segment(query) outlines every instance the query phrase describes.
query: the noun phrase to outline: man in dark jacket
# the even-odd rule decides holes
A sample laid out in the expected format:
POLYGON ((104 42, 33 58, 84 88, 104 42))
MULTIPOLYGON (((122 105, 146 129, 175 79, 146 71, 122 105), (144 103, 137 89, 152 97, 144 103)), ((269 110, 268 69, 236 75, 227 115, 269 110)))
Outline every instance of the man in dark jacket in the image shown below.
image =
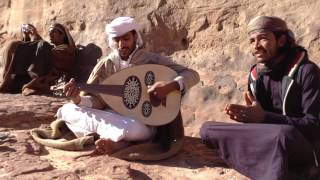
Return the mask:
MULTIPOLYGON (((250 21, 248 25, 248 32, 251 51, 257 62, 251 69, 249 76, 248 91, 243 93, 246 105, 228 104, 225 109, 225 112, 230 118, 244 124, 233 124, 210 122, 206 122, 202 127, 200 131, 201 138, 210 147, 219 149, 219 153, 226 163, 243 174, 253 179, 264 179, 268 180, 281 179, 288 179, 288 169, 292 166, 309 166, 316 170, 318 165, 318 155, 315 145, 320 136, 320 71, 317 65, 312 62, 308 59, 307 51, 303 48, 295 44, 295 40, 293 34, 287 27, 286 23, 281 18, 266 16, 259 16, 250 21)), ((315 176, 315 171, 309 173, 310 176, 315 176)))

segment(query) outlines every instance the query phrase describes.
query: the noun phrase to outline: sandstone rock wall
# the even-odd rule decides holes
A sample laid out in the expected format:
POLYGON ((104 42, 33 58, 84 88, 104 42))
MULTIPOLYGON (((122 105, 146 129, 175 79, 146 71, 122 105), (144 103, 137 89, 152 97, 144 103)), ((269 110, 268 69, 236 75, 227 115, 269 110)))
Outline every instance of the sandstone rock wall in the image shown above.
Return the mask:
POLYGON ((297 42, 307 48, 312 59, 320 65, 320 11, 320 0, 314 0, 167 0, 54 0, 0 0, 0 52, 3 48, 4 43, 10 39, 19 38, 21 24, 26 23, 34 24, 43 38, 48 40, 48 28, 51 23, 58 22, 65 24, 70 30, 77 44, 85 45, 93 43, 102 48, 105 55, 109 51, 105 39, 104 28, 106 23, 118 16, 133 16, 138 20, 147 49, 171 56, 174 60, 197 70, 201 76, 201 82, 188 93, 184 98, 182 109, 187 137, 185 145, 180 154, 170 159, 159 162, 129 162, 104 156, 76 160, 72 158, 84 152, 70 152, 49 148, 45 148, 34 142, 28 133, 30 128, 44 127, 51 122, 56 111, 66 100, 49 97, 37 96, 24 97, 19 95, 0 94, 0 160, 0 179, 237 179, 242 180, 247 179, 233 170, 226 168, 219 158, 216 151, 206 148, 197 136, 202 123, 207 120, 228 121, 222 112, 224 105, 228 102, 242 102, 241 94, 246 88, 247 71, 253 62, 249 54, 246 36, 246 25, 250 19, 258 15, 274 15, 286 19, 289 26, 296 34, 297 42))
POLYGON ((274 15, 286 19, 289 26, 296 34, 297 42, 309 49, 311 59, 320 64, 320 42, 319 38, 320 26, 319 22, 320 16, 320 0, 286 0, 282 1, 276 0, 137 0, 133 1, 119 0, 86 0, 80 1, 68 0, 0 0, 0 42, 1 46, 9 39, 19 37, 19 30, 22 23, 33 23, 38 29, 43 38, 48 39, 48 26, 53 22, 59 22, 67 25, 77 44, 83 44, 94 43, 103 49, 105 55, 108 51, 104 31, 105 24, 118 16, 134 16, 140 24, 143 37, 146 42, 146 49, 172 56, 174 60, 198 70, 201 75, 201 83, 190 91, 184 100, 184 108, 185 124, 191 134, 197 135, 198 128, 203 121, 209 120, 225 121, 226 117, 221 112, 225 103, 230 102, 242 102, 241 94, 245 89, 247 70, 253 62, 248 54, 248 45, 246 37, 246 25, 250 19, 258 15, 274 15))

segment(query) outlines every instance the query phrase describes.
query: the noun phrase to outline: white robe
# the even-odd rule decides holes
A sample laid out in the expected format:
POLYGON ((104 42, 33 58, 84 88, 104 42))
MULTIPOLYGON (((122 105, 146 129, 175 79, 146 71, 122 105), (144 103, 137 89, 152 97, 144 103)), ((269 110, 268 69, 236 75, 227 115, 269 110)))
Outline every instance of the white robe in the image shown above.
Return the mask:
POLYGON ((105 110, 105 111, 82 106, 79 106, 72 103, 68 103, 59 109, 57 113, 57 117, 65 121, 70 130, 78 137, 82 137, 89 134, 93 133, 97 133, 102 138, 109 139, 115 142, 118 142, 122 140, 129 141, 143 141, 152 138, 155 133, 155 128, 153 127, 147 126, 131 118, 123 116, 111 110, 105 110))
MULTIPOLYGON (((143 141, 148 140, 152 138, 156 131, 156 127, 151 127, 143 124, 138 121, 128 117, 123 116, 109 109, 105 111, 91 108, 92 104, 89 97, 83 96, 81 98, 81 102, 77 105, 70 103, 66 104, 58 110, 56 116, 61 119, 65 121, 69 129, 78 137, 82 137, 89 134, 93 133, 97 133, 102 138, 109 139, 115 142, 118 142, 122 140, 127 141, 143 141)), ((129 61, 121 61, 120 63, 121 69, 126 68, 130 66, 129 61)))
MULTIPOLYGON (((143 141, 147 140, 152 139, 156 132, 156 127, 147 126, 143 124, 138 121, 128 117, 123 116, 109 109, 105 111, 94 109, 90 107, 92 107, 92 103, 89 96, 81 96, 81 100, 79 105, 71 104, 66 104, 59 109, 56 116, 61 119, 65 121, 70 130, 78 137, 81 137, 93 133, 97 133, 102 138, 109 139, 115 142, 118 142, 122 140, 129 141, 143 141)), ((133 64, 130 64, 133 53, 130 56, 127 61, 122 60, 118 60, 118 65, 121 70, 129 67, 133 64)), ((178 78, 174 81, 177 81, 180 87, 180 91, 184 89, 184 84, 182 78, 178 78)), ((139 48, 137 47, 135 51, 139 48)))

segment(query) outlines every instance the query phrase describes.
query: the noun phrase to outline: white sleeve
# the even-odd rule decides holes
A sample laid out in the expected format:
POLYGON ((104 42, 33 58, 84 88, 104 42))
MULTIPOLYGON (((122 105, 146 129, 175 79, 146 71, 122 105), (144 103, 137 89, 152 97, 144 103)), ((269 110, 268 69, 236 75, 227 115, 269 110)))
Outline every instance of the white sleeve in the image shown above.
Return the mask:
POLYGON ((92 107, 92 105, 91 96, 80 96, 80 103, 77 105, 82 106, 93 108, 92 107))
POLYGON ((179 90, 182 91, 183 91, 185 86, 183 81, 183 77, 182 76, 178 76, 173 80, 177 82, 178 82, 180 90, 179 88, 179 90))

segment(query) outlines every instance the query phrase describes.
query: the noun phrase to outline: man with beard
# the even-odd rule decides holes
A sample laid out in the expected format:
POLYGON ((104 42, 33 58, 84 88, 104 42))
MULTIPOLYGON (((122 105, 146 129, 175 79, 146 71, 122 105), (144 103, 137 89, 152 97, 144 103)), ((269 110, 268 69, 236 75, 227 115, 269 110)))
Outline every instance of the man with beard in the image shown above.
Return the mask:
POLYGON ((318 159, 318 153, 315 146, 320 137, 320 71, 317 65, 308 59, 307 51, 302 47, 295 44, 295 40, 293 34, 287 27, 286 22, 277 17, 263 16, 259 16, 250 21, 248 25, 248 32, 251 51, 257 62, 251 69, 248 82, 248 91, 244 92, 245 105, 233 104, 228 104, 225 108, 225 113, 232 119, 243 124, 237 124, 210 122, 204 123, 200 131, 200 135, 204 143, 210 147, 218 150, 221 157, 227 164, 241 173, 253 179, 263 179, 268 180, 285 179, 289 179, 288 169, 294 167, 310 167, 309 175, 315 178, 317 173, 318 159))
MULTIPOLYGON (((71 98, 73 103, 64 105, 57 113, 57 117, 62 119, 73 133, 78 137, 82 137, 96 132, 101 138, 96 142, 96 152, 103 154, 116 154, 119 149, 123 150, 119 157, 124 159, 137 160, 155 160, 167 158, 175 154, 181 149, 183 140, 183 127, 180 112, 175 120, 168 124, 158 127, 148 126, 134 119, 119 114, 106 108, 107 106, 96 94, 82 95, 76 87, 76 83, 74 79, 69 80, 71 81, 64 87, 65 95, 71 98), (134 145, 129 143, 134 141, 134 145), (126 147, 130 144, 133 146, 126 147)), ((149 88, 148 93, 154 94, 160 99, 165 98, 171 91, 178 90, 184 92, 199 81, 199 77, 198 73, 190 69, 177 64, 170 59, 160 55, 148 52, 142 49, 143 43, 141 36, 138 30, 138 26, 134 19, 130 17, 118 17, 105 27, 109 39, 109 45, 113 51, 110 55, 98 62, 88 80, 88 84, 99 84, 109 76, 128 67, 144 64, 157 64, 164 65, 171 68, 177 72, 178 76, 171 81, 163 81, 157 82, 149 88)))

